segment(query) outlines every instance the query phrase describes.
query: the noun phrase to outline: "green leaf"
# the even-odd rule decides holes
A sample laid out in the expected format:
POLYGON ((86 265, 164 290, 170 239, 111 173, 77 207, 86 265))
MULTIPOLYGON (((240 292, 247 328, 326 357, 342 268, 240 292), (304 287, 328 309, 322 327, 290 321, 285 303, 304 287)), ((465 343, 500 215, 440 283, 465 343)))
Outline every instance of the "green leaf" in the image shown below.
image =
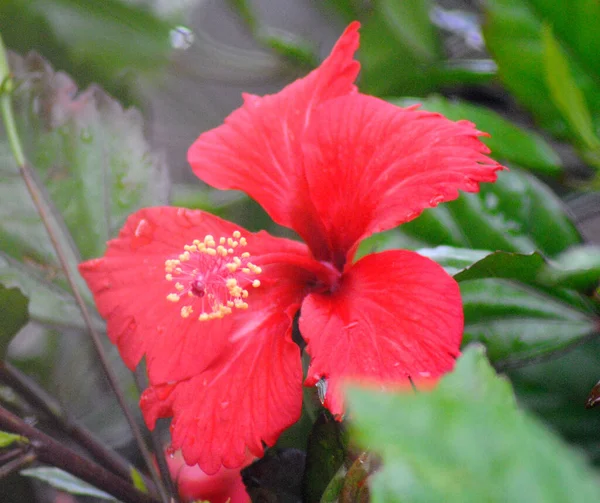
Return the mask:
POLYGON ((575 247, 567 250, 556 257, 549 263, 544 265, 539 274, 540 281, 552 285, 558 285, 583 291, 589 291, 597 286, 600 279, 600 247, 596 246, 588 245, 587 246, 575 247))
MULTIPOLYGON (((107 239, 114 237, 128 215, 141 207, 167 202, 168 190, 165 167, 161 158, 153 154, 143 136, 143 126, 140 115, 132 109, 126 110, 96 86, 78 94, 75 85, 66 75, 54 72, 44 60, 34 54, 25 59, 11 56, 11 66, 17 86, 14 97, 20 135, 24 139, 28 156, 37 170, 35 185, 42 195, 40 200, 54 234, 64 251, 67 264, 84 297, 91 303, 91 294, 77 272, 77 264, 83 259, 102 255, 107 239)), ((31 311, 40 317, 58 318, 64 324, 81 325, 80 316, 70 309, 71 299, 63 272, 45 228, 17 169, 0 125, 0 238, 4 256, 13 259, 9 269, 18 269, 23 276, 24 288, 32 299, 31 311), (57 299, 45 296, 50 285, 56 285, 64 291, 57 299), (47 306, 62 303, 63 310, 53 313, 47 306), (39 294, 33 279, 41 278, 39 294), (73 316, 62 317, 69 310, 73 316)))
POLYGON ((29 440, 25 437, 3 431, 0 431, 0 448, 5 448, 15 443, 29 443, 29 440))
POLYGON ((585 97, 577 85, 571 73, 568 60, 554 36, 551 27, 545 22, 542 27, 542 35, 545 75, 551 97, 555 105, 586 147, 591 150, 596 150, 600 148, 600 141, 596 135, 592 121, 591 115, 586 103, 585 97))
POLYGON ((595 337, 558 357, 515 368, 507 368, 507 373, 513 383, 519 404, 535 413, 554 430, 559 432, 564 439, 584 449, 596 466, 600 466, 600 431, 598 427, 598 409, 589 410, 584 407, 590 390, 598 381, 600 365, 600 340, 595 337))
POLYGON ((355 388, 347 391, 354 435, 357 442, 383 455, 383 466, 371 483, 373 502, 503 502, 510 501, 515 503, 537 501, 564 503, 595 500, 600 489, 594 473, 578 453, 572 451, 536 420, 517 409, 509 382, 495 375, 480 348, 469 348, 458 361, 455 371, 445 377, 432 392, 379 394, 370 390, 355 388))
POLYGON ((52 201, 61 214, 83 258, 89 258, 102 254, 107 240, 115 236, 129 214, 141 207, 165 203, 168 197, 168 184, 166 178, 166 167, 161 156, 154 155, 144 137, 142 116, 134 109, 124 110, 120 104, 97 87, 91 87, 76 95, 76 85, 64 74, 56 74, 40 56, 31 55, 24 59, 16 57, 10 60, 18 87, 15 98, 17 116, 26 118, 20 128, 21 135, 27 138, 31 162, 36 167, 52 201))
POLYGON ((460 100, 449 100, 441 96, 431 96, 424 99, 409 98, 388 100, 403 107, 420 103, 422 109, 442 114, 452 120, 468 120, 474 123, 479 130, 488 133, 491 137, 481 137, 482 141, 491 149, 491 155, 496 159, 510 162, 522 167, 547 175, 557 175, 562 173, 562 162, 550 145, 539 135, 532 131, 526 130, 515 125, 492 110, 460 100))
POLYGON ((0 275, 0 358, 4 358, 9 344, 13 337, 27 322, 29 318, 28 311, 28 299, 18 287, 7 287, 2 280, 0 275))
MULTIPOLYGON (((30 265, 20 263, 0 252, 0 282, 8 286, 20 288, 27 296, 29 300, 28 309, 30 319, 41 323, 74 328, 85 328, 86 326, 74 297, 68 292, 53 283, 47 272, 42 269, 38 270, 30 265)), ((101 332, 104 328, 104 323, 98 315, 93 312, 92 317, 95 327, 101 332)))
POLYGON ((451 247, 447 246, 438 246, 440 247, 416 250, 419 254, 430 258, 443 266, 445 270, 459 282, 472 279, 491 278, 501 278, 514 279, 525 282, 534 282, 538 272, 545 262, 543 257, 537 252, 530 254, 521 254, 509 252, 495 252, 451 247))
POLYGON ((93 497, 111 501, 117 501, 114 497, 103 491, 85 482, 62 470, 52 467, 39 467, 35 468, 30 468, 22 470, 19 474, 46 482, 57 489, 67 492, 71 494, 93 497))
POLYGON ((554 286, 573 289, 587 293, 597 285, 600 278, 600 248, 592 245, 584 245, 570 248, 551 261, 547 259, 537 252, 526 254, 499 251, 495 252, 442 246, 417 250, 419 254, 430 258, 438 263, 459 282, 475 279, 490 278, 512 279, 525 283, 540 286, 554 286))
POLYGON ((483 250, 500 250, 509 252, 528 253, 538 251, 549 257, 554 256, 568 248, 581 242, 581 237, 570 219, 562 202, 548 187, 531 175, 516 169, 507 172, 500 172, 494 184, 482 184, 478 194, 463 194, 455 201, 424 211, 422 215, 398 228, 363 242, 360 249, 361 254, 376 250, 400 248, 416 249, 442 245, 483 250))
POLYGON ((94 82, 100 83, 112 92, 128 95, 132 92, 126 88, 141 74, 157 75, 161 68, 167 64, 171 48, 169 41, 170 23, 155 16, 147 9, 117 0, 105 0, 101 2, 86 2, 79 0, 3 0, 0 4, 0 30, 8 48, 24 53, 34 50, 40 53, 58 67, 73 75, 81 85, 88 85, 94 82))
POLYGON ((505 365, 564 349, 598 330, 598 319, 591 308, 581 303, 577 305, 577 297, 560 298, 560 292, 549 293, 545 291, 515 282, 495 279, 481 279, 462 282, 460 286, 465 316, 464 343, 478 341, 485 344, 491 360, 505 365))
POLYGON ((499 67, 499 74, 507 88, 533 113, 540 124, 555 134, 574 139, 578 136, 557 106, 556 101, 561 93, 573 94, 573 89, 578 88, 584 97, 594 122, 594 130, 600 125, 600 68, 596 49, 600 44, 600 33, 590 19, 600 19, 600 4, 592 0, 573 1, 565 0, 496 0, 485 3, 486 17, 484 32, 487 46, 499 67), (544 23, 552 26, 557 42, 563 48, 573 79, 559 80, 559 74, 551 77, 556 80, 556 88, 552 92, 548 85, 542 27, 544 23))
POLYGON ((326 412, 322 412, 315 422, 308 439, 307 448, 306 467, 304 472, 303 487, 304 501, 319 501, 328 485, 340 468, 345 460, 347 439, 341 425, 326 412))
POLYGON ((132 466, 130 472, 133 484, 135 488, 144 493, 148 494, 148 489, 140 472, 136 468, 132 466))
POLYGON ((405 0, 401 2, 394 0, 380 0, 373 3, 372 10, 363 15, 361 33, 361 48, 360 59, 362 66, 360 89, 369 94, 382 95, 399 94, 423 94, 435 89, 436 84, 434 75, 442 56, 440 43, 437 32, 429 18, 430 0, 405 0))

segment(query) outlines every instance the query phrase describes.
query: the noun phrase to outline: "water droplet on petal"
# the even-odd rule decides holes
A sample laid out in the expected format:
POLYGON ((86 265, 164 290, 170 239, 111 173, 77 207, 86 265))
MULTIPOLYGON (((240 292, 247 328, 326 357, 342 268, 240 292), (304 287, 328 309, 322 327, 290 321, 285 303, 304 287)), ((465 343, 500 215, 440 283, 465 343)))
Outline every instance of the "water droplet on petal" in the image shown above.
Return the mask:
POLYGON ((439 204, 444 201, 444 196, 442 195, 438 195, 430 199, 429 204, 433 207, 437 206, 439 204))
POLYGON ((167 446, 165 453, 166 452, 170 459, 174 458, 175 452, 176 452, 174 448, 171 445, 167 446))
POLYGON ((180 25, 172 29, 169 34, 171 46, 175 49, 181 50, 185 50, 189 48, 194 42, 195 37, 193 32, 188 28, 184 26, 180 25))

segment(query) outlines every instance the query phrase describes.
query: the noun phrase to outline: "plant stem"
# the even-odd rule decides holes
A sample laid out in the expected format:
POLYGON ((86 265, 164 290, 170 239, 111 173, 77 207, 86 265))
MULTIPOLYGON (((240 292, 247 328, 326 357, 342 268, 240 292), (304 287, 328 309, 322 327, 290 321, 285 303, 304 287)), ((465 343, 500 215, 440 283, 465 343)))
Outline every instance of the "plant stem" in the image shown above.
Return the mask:
POLYGON ((81 456, 30 425, 4 408, 0 407, 0 429, 19 434, 29 439, 31 447, 38 461, 57 467, 77 477, 114 496, 125 503, 158 503, 157 499, 134 488, 131 484, 97 464, 81 456))
POLYGON ((36 454, 32 452, 27 452, 6 463, 0 467, 0 480, 5 477, 28 466, 34 462, 37 458, 36 454))
POLYGON ((14 118, 12 108, 11 95, 12 85, 6 55, 2 41, 0 36, 0 108, 10 146, 30 196, 47 231, 59 261, 87 326, 103 370, 125 416, 142 455, 163 501, 167 503, 169 500, 165 489, 155 467, 149 450, 145 443, 141 432, 127 404, 115 374, 109 364, 99 335, 93 325, 90 313, 72 274, 63 249, 54 230, 43 202, 43 195, 36 183, 32 169, 26 161, 14 118))
MULTIPOLYGON (((19 394, 31 405, 46 415, 55 427, 62 431, 84 448, 98 461, 114 473, 120 476, 125 480, 131 481, 131 471, 132 465, 114 451, 109 449, 96 438, 93 433, 73 419, 67 413, 55 399, 47 394, 40 386, 9 363, 0 361, 0 381, 10 387, 19 394)), ((151 492, 155 491, 154 483, 146 478, 144 482, 151 492)))

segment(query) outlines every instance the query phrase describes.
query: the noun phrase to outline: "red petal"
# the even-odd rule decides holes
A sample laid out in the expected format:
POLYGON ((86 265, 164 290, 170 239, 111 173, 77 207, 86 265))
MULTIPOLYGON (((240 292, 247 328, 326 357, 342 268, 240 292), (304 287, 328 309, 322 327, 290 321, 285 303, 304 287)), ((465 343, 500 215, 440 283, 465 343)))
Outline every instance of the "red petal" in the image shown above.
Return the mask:
MULTIPOLYGON (((166 458, 172 478, 176 482, 180 498, 186 502, 199 501, 209 501, 213 503, 250 503, 250 498, 247 493, 239 469, 222 469, 214 475, 207 475, 197 466, 187 466, 179 452, 166 458)), ((248 456, 247 463, 251 462, 253 458, 248 456)))
POLYGON ((271 290, 274 283, 281 289, 288 288, 296 297, 300 297, 306 279, 295 272, 297 267, 281 270, 277 262, 294 261, 309 261, 309 254, 305 245, 289 240, 272 237, 265 233, 252 234, 231 223, 204 212, 165 207, 143 209, 129 218, 117 239, 110 241, 105 257, 80 264, 80 270, 94 295, 100 314, 107 319, 107 334, 118 347, 122 357, 129 368, 133 369, 146 353, 150 381, 155 384, 188 378, 199 373, 218 356, 227 345, 231 330, 242 322, 237 311, 221 320, 199 321, 197 316, 182 318, 180 306, 165 299, 173 290, 173 283, 165 280, 165 260, 183 253, 183 247, 208 234, 227 237, 239 229, 248 239, 248 244, 244 251, 248 251, 256 262, 260 262, 264 272, 259 276, 264 286, 250 292, 247 314, 260 313, 260 302, 253 304, 254 294, 260 290, 271 290), (286 281, 280 281, 281 273, 289 276, 286 281), (276 253, 275 264, 268 258, 276 253))
POLYGON ((293 310, 284 311, 286 307, 293 304, 296 299, 282 291, 281 295, 265 295, 262 311, 231 335, 232 346, 219 359, 196 377, 175 384, 173 389, 163 393, 164 386, 148 389, 142 397, 141 406, 148 425, 152 428, 157 418, 173 415, 172 429, 172 448, 181 450, 188 465, 198 464, 208 475, 217 472, 222 465, 231 468, 239 467, 245 462, 248 451, 256 456, 263 456, 263 443, 273 445, 282 431, 295 422, 300 416, 302 400, 302 372, 299 348, 291 339, 293 310))
POLYGON ((306 350, 312 358, 306 381, 306 385, 315 385, 323 376, 329 381, 325 404, 335 415, 344 412, 339 390, 340 381, 344 378, 382 384, 398 383, 411 378, 417 379, 439 376, 452 369, 455 358, 459 353, 463 327, 462 305, 458 285, 438 264, 413 252, 395 250, 366 256, 353 265, 343 276, 339 290, 332 294, 310 294, 303 303, 299 323, 301 333, 307 342, 306 350))
POLYGON ((355 245, 363 238, 373 233, 388 229, 415 218, 425 209, 456 198, 459 190, 474 192, 479 190, 478 182, 492 182, 501 166, 484 155, 490 152, 478 139, 483 133, 477 131, 471 123, 465 121, 453 122, 438 114, 417 110, 413 108, 404 109, 370 96, 355 94, 326 102, 313 114, 310 131, 306 135, 304 144, 305 170, 312 201, 336 254, 334 261, 338 267, 345 263, 347 252, 353 253, 355 245))
MULTIPOLYGON (((201 135, 189 149, 188 160, 197 176, 207 183, 220 189, 236 189, 243 190, 260 203, 275 221, 282 225, 293 228, 310 244, 314 251, 324 244, 320 223, 314 212, 302 170, 301 144, 303 135, 310 125, 314 111, 321 103, 340 96, 355 93, 356 89, 353 83, 359 71, 359 63, 351 59, 358 46, 358 22, 353 22, 345 31, 326 60, 305 78, 296 81, 276 94, 263 97, 245 95, 243 106, 231 114, 222 126, 201 135)), ((322 255, 317 249, 317 256, 322 255)))

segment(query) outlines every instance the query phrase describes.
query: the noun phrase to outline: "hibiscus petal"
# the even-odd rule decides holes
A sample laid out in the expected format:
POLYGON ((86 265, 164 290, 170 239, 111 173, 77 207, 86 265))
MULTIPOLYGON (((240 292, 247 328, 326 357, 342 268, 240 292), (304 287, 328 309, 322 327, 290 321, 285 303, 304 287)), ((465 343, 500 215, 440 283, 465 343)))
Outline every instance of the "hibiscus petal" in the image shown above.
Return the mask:
POLYGON ((157 418, 173 416, 171 427, 173 449, 181 449, 187 465, 198 464, 203 471, 209 474, 216 473, 222 465, 229 468, 239 467, 246 461, 248 451, 255 456, 263 456, 263 444, 274 445, 280 433, 300 418, 302 399, 302 372, 299 348, 291 339, 292 322, 295 309, 284 309, 297 299, 284 295, 266 296, 261 317, 256 317, 254 326, 242 326, 231 335, 232 347, 200 374, 188 380, 150 388, 144 392, 140 404, 148 426, 152 429, 157 418))
POLYGON ((300 330, 307 343, 306 349, 312 358, 305 385, 314 385, 322 378, 326 378, 328 387, 324 404, 338 416, 344 411, 339 389, 342 379, 360 380, 381 385, 404 383, 409 379, 435 378, 452 369, 461 341, 463 326, 462 305, 458 285, 438 264, 413 252, 395 250, 365 256, 344 273, 338 290, 331 294, 311 294, 303 302, 299 324, 300 330))
POLYGON ((483 135, 468 121, 453 122, 438 114, 417 110, 413 107, 404 109, 373 97, 357 94, 328 101, 313 113, 310 131, 305 135, 304 150, 305 170, 312 201, 326 230, 332 248, 335 252, 334 262, 339 268, 349 261, 359 241, 371 234, 391 228, 415 218, 425 209, 456 198, 459 190, 474 192, 479 190, 478 182, 494 182, 500 165, 486 156, 489 150, 477 137, 483 135))
POLYGON ((127 366, 133 370, 145 353, 150 380, 155 384, 188 378, 199 373, 219 355, 227 345, 231 330, 247 319, 240 321, 238 313, 246 315, 260 314, 260 305, 253 305, 253 296, 260 288, 249 291, 248 311, 236 311, 221 319, 198 321, 198 315, 182 317, 182 304, 168 301, 167 296, 174 291, 174 282, 166 280, 165 261, 184 252, 184 246, 211 234, 216 238, 233 236, 234 231, 241 231, 249 242, 243 250, 251 253, 251 259, 261 263, 262 273, 256 277, 271 291, 273 283, 278 285, 278 293, 287 287, 293 296, 300 297, 305 279, 290 273, 288 281, 279 281, 280 274, 289 274, 287 270, 282 273, 278 264, 288 260, 309 260, 309 252, 305 246, 294 241, 273 237, 263 232, 254 234, 245 231, 236 225, 204 212, 167 207, 141 209, 129 218, 117 238, 109 242, 106 256, 80 264, 80 270, 93 293, 100 314, 107 319, 107 331, 110 338, 118 347, 127 366), (274 264, 268 259, 275 251, 278 255, 274 264))
POLYGON ((258 201, 274 220, 280 224, 294 229, 315 249, 323 246, 322 226, 314 212, 307 190, 302 168, 301 144, 304 133, 309 128, 314 110, 322 103, 333 98, 354 93, 356 89, 353 83, 359 71, 359 63, 353 60, 353 55, 358 46, 358 22, 353 22, 346 30, 321 66, 302 79, 296 81, 276 94, 263 97, 244 95, 244 104, 227 118, 222 126, 201 135, 189 149, 188 160, 197 176, 207 183, 220 189, 237 189, 242 190, 258 201))

